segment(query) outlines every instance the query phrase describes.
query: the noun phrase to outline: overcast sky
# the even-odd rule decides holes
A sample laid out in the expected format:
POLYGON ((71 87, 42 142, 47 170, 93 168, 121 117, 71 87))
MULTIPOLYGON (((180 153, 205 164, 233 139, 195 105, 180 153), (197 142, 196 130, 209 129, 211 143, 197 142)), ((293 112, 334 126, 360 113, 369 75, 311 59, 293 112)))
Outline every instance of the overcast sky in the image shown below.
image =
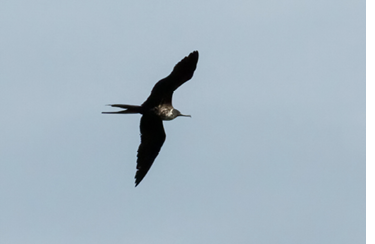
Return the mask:
POLYGON ((159 244, 223 243, 340 244, 365 243, 365 1, 344 0, 183 1, 76 0, 54 1, 4 0, 0 9, 0 158, 0 244, 154 243, 159 244), (104 105, 113 103, 140 104, 146 99, 155 83, 169 74, 176 63, 193 50, 199 50, 200 56, 194 77, 175 92, 173 105, 182 112, 193 116, 164 122, 167 139, 153 166, 138 187, 134 187, 136 152, 139 145, 139 115, 102 115, 101 111, 114 111, 104 105))

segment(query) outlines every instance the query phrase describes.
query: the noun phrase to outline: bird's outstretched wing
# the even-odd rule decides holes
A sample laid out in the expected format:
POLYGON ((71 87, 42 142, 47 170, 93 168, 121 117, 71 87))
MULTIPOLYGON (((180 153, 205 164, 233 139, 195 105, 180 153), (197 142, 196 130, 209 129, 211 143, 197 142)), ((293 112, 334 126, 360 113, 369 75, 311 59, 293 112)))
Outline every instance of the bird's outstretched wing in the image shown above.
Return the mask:
POLYGON ((142 107, 151 108, 159 105, 160 104, 171 104, 172 96, 174 91, 180 86, 187 81, 192 78, 197 65, 199 55, 198 51, 194 51, 184 58, 177 64, 175 66, 173 70, 170 75, 156 83, 150 95, 147 100, 143 103, 142 107))
POLYGON ((138 149, 137 160, 137 171, 135 177, 135 184, 136 186, 140 183, 147 173, 153 163, 159 152, 165 140, 166 136, 163 126, 162 120, 158 116, 154 114, 144 114, 141 118, 140 126, 141 138, 141 143, 138 149))

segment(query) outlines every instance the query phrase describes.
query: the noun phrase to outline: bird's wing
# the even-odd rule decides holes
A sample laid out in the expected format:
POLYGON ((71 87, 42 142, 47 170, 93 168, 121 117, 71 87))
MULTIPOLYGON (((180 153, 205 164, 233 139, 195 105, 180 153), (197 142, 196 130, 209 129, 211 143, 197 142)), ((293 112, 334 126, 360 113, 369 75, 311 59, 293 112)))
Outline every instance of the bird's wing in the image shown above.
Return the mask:
POLYGON ((172 96, 174 91, 180 86, 187 81, 192 78, 197 65, 199 55, 198 51, 194 51, 184 58, 178 63, 175 66, 173 70, 170 75, 156 83, 148 99, 144 102, 143 107, 154 107, 160 104, 171 104, 172 96))
POLYGON ((141 139, 141 143, 138 149, 137 160, 137 171, 135 177, 135 182, 136 186, 140 183, 147 173, 153 163, 159 152, 165 140, 166 136, 164 130, 162 121, 157 115, 153 114, 146 114, 142 116, 140 124, 141 139))

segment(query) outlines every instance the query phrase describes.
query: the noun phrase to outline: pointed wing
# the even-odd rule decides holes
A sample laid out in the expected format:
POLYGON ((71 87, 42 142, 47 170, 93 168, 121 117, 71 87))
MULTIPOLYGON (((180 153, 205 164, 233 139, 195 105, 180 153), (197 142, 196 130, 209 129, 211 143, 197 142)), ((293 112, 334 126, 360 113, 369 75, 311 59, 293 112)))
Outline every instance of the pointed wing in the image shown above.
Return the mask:
POLYGON ((142 116, 140 124, 141 139, 141 143, 138 149, 137 160, 137 171, 135 177, 135 182, 136 186, 140 183, 147 173, 153 163, 159 152, 165 140, 166 136, 164 130, 162 121, 157 115, 151 114, 146 114, 142 116))
POLYGON ((177 64, 175 66, 173 70, 170 75, 156 83, 150 95, 147 100, 143 103, 142 107, 149 107, 149 108, 157 106, 160 104, 171 104, 172 97, 173 93, 177 88, 190 79, 191 79, 195 71, 199 55, 197 50, 191 53, 177 64))

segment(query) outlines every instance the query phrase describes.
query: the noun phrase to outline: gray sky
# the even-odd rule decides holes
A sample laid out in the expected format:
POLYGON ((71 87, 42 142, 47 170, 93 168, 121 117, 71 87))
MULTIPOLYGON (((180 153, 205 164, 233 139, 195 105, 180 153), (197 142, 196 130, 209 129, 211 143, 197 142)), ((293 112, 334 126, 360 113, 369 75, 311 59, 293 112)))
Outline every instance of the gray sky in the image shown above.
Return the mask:
POLYGON ((2 1, 0 11, 0 108, 1 112, 0 147, 0 243, 20 244, 137 243, 189 244, 194 243, 271 243, 300 244, 365 243, 365 1, 344 0, 228 1, 36 1, 14 0, 2 1), (175 91, 174 106, 192 118, 179 118, 165 124, 167 139, 151 170, 138 187, 134 188, 136 152, 139 144, 139 115, 102 115, 101 111, 111 111, 103 105, 113 103, 140 104, 146 99, 155 83, 169 74, 176 63, 193 50, 201 52, 194 78, 175 91))

